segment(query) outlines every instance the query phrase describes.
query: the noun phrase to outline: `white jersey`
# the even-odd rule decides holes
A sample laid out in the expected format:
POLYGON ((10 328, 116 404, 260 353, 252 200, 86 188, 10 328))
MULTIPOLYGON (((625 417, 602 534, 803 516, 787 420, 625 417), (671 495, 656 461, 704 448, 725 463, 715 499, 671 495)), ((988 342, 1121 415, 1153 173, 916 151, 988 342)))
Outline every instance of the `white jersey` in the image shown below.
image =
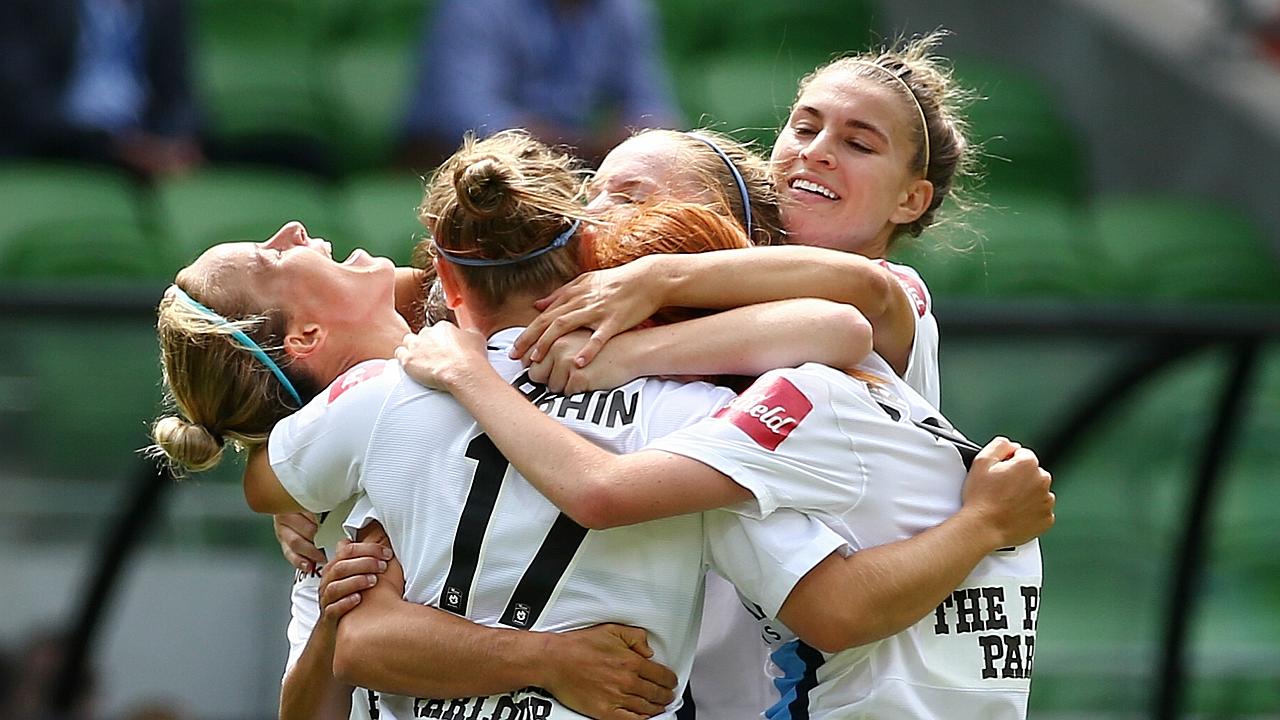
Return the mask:
MULTIPOLYGON (((712 564, 776 613, 798 579, 845 542, 820 522, 795 513, 759 522, 723 510, 590 533, 564 516, 511 466, 475 422, 448 394, 426 389, 409 379, 393 360, 358 364, 312 403, 278 425, 269 439, 270 461, 284 487, 304 506, 317 511, 357 491, 365 491, 406 572, 406 600, 437 606, 486 625, 545 631, 571 630, 609 621, 645 628, 656 659, 687 680, 696 641, 705 569, 712 564)), ((686 385, 653 380, 635 381, 618 389, 563 397, 529 381, 520 364, 506 356, 519 328, 503 331, 490 339, 490 359, 497 370, 541 409, 575 431, 616 452, 637 451, 653 439, 702 419, 732 399, 732 392, 699 382, 686 385)), ((381 697, 382 718, 433 717, 481 717, 580 718, 538 688, 496 696, 453 700, 381 697)))
POLYGON ((895 276, 908 296, 915 312, 916 324, 915 335, 904 378, 905 382, 933 408, 940 408, 940 383, 938 353, 940 335, 936 319, 932 312, 932 300, 926 285, 917 272, 908 266, 881 260, 880 264, 895 276))
MULTIPOLYGON (((309 572, 295 570, 294 581, 291 592, 291 616, 287 628, 287 635, 290 645, 284 676, 286 678, 300 658, 319 620, 320 609, 318 595, 323 565, 309 572)), ((344 523, 349 522, 363 524, 364 511, 358 508, 354 512, 360 516, 347 520, 357 499, 351 498, 322 518, 315 539, 315 545, 329 556, 329 549, 335 548, 343 533, 344 523)), ((360 688, 353 688, 349 720, 371 720, 371 710, 377 707, 377 693, 360 688)))
MULTIPOLYGON (((737 720, 758 715, 779 700, 779 692, 766 673, 771 650, 767 642, 772 631, 759 626, 758 609, 745 607, 733 586, 712 572, 707 579, 706 602, 697 658, 690 681, 691 695, 698 720, 737 720)), ((933 407, 940 407, 940 384, 938 354, 939 330, 932 309, 931 295, 919 274, 911 267, 882 260, 880 264, 895 276, 911 302, 916 322, 914 339, 903 380, 933 407)), ((692 720, 694 714, 685 712, 683 720, 692 720)))
MULTIPOLYGON (((753 490, 761 516, 781 507, 798 509, 820 518, 847 539, 854 551, 911 537, 942 522, 958 510, 966 468, 978 448, 961 437, 936 410, 902 381, 881 358, 873 356, 860 368, 884 380, 871 384, 827 367, 813 364, 767 373, 736 401, 715 416, 656 442, 653 447, 697 459, 753 490)), ((1030 684, 1041 576, 1038 541, 986 557, 942 605, 912 628, 881 641, 828 656, 807 647, 776 621, 763 625, 764 636, 776 635, 774 657, 782 699, 766 714, 772 718, 938 717, 983 719, 1024 717, 1030 684)))

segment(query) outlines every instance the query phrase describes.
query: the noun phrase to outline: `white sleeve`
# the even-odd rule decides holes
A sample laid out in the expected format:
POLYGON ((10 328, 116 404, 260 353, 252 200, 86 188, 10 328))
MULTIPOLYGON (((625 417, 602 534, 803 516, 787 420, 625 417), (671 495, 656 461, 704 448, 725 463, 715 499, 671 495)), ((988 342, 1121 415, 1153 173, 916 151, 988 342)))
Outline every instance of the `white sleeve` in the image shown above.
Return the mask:
POLYGON ((715 511, 705 513, 708 553, 712 567, 735 586, 744 597, 760 606, 769 617, 775 617, 793 588, 809 571, 835 551, 841 551, 847 547, 845 540, 818 520, 794 511, 781 510, 762 520, 753 520, 731 512, 715 511))
POLYGON ((927 287, 920 275, 912 267, 882 261, 882 265, 895 276, 913 304, 916 322, 914 341, 908 357, 907 368, 903 378, 909 386, 923 397, 935 408, 940 407, 940 381, 938 355, 940 335, 936 319, 932 311, 932 299, 927 287))
POLYGON ((306 646, 319 619, 318 588, 319 588, 321 567, 309 572, 295 571, 295 580, 291 592, 291 616, 287 628, 287 635, 289 643, 289 649, 284 676, 295 666, 306 646))
POLYGON ((647 379, 640 395, 642 405, 643 421, 640 428, 643 436, 640 440, 641 445, 646 445, 655 439, 666 436, 678 430, 695 424, 728 405, 735 397, 733 390, 703 382, 684 383, 651 379, 647 379))
POLYGON ((299 504, 313 512, 325 512, 360 490, 360 472, 373 428, 387 394, 402 377, 396 362, 379 360, 362 363, 349 370, 299 411, 279 422, 271 432, 268 443, 269 462, 280 483, 299 504))
POLYGON ((373 522, 381 522, 367 495, 361 494, 355 503, 343 524, 343 529, 348 540, 355 540, 360 530, 373 522))
POLYGON ((713 416, 655 442, 651 448, 690 457, 726 475, 751 492, 755 500, 726 509, 753 517, 765 517, 781 507, 803 510, 822 510, 837 506, 845 509, 856 503, 865 489, 865 469, 830 402, 831 382, 813 367, 832 373, 837 372, 820 366, 806 365, 800 368, 776 370, 765 374, 742 395, 713 416))

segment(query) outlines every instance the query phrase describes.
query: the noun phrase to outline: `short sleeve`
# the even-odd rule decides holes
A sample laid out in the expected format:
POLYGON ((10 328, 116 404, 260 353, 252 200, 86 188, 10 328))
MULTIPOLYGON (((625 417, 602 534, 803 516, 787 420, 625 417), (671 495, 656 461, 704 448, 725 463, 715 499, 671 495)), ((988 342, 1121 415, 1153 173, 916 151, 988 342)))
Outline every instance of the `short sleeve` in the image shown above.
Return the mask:
POLYGON ((375 422, 389 391, 403 377, 394 361, 377 360, 359 364, 346 372, 302 409, 278 423, 270 435, 268 445, 269 462, 281 485, 303 507, 313 512, 326 512, 360 490, 360 471, 375 422))
MULTIPOLYGON (((859 498, 865 484, 865 470, 831 405, 829 380, 811 364, 800 368, 771 371, 759 379, 746 392, 709 418, 654 442, 652 448, 695 459, 727 476, 751 492, 755 500, 726 509, 752 517, 765 517, 781 507, 803 510, 823 510, 838 505, 847 508, 859 498)), ((821 368, 830 374, 837 371, 821 368)))
POLYGON ((289 644, 289 651, 285 668, 285 678, 299 660, 314 630, 319 618, 318 592, 321 568, 317 568, 311 572, 295 571, 295 580, 291 592, 291 615, 286 631, 289 644))
POLYGON ((362 494, 356 501, 343 524, 343 528, 346 538, 350 540, 355 540, 360 530, 373 522, 380 522, 380 519, 367 495, 362 494))
POLYGON ((841 551, 847 546, 845 540, 817 519, 794 511, 781 510, 760 521, 725 511, 713 511, 705 514, 709 558, 713 568, 734 585, 742 596, 755 603, 770 617, 775 617, 793 588, 811 570, 833 552, 841 551))
POLYGON ((920 275, 912 267, 882 261, 882 265, 896 277, 911 301, 915 310, 916 327, 912 347, 908 357, 907 368, 903 378, 910 387, 936 408, 940 407, 940 380, 938 356, 940 335, 937 322, 932 310, 932 299, 927 287, 920 275))

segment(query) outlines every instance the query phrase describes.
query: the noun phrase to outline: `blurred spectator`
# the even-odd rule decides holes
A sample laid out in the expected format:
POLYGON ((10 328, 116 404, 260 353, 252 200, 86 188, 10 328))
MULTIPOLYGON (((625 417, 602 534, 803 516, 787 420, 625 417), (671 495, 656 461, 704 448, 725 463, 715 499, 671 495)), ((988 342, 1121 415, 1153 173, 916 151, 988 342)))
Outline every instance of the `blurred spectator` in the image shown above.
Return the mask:
POLYGON ((26 155, 73 158, 120 165, 144 177, 182 171, 202 161, 195 135, 196 120, 189 77, 185 6, 182 0, 3 0, 0 4, 0 103, 5 109, 0 118, 0 155, 26 155))
POLYGON ((644 0, 443 0, 425 28, 416 85, 406 125, 406 160, 415 168, 430 167, 458 146, 465 131, 474 129, 483 136, 511 127, 523 127, 544 141, 574 146, 582 157, 595 161, 627 136, 631 127, 671 127, 679 123, 660 53, 652 7, 644 0))

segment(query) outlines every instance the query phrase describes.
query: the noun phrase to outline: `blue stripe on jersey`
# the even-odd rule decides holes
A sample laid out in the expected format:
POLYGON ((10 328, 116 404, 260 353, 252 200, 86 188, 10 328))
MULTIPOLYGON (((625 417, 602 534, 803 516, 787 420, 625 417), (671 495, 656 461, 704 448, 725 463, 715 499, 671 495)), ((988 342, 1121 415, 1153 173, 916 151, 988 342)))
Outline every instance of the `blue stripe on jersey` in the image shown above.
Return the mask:
POLYGON ((824 661, 820 652, 797 639, 783 645, 771 655, 772 662, 783 672, 783 677, 774 679, 774 683, 781 696, 778 702, 765 712, 765 717, 771 720, 807 720, 809 716, 809 692, 818 684, 817 671, 824 661))

